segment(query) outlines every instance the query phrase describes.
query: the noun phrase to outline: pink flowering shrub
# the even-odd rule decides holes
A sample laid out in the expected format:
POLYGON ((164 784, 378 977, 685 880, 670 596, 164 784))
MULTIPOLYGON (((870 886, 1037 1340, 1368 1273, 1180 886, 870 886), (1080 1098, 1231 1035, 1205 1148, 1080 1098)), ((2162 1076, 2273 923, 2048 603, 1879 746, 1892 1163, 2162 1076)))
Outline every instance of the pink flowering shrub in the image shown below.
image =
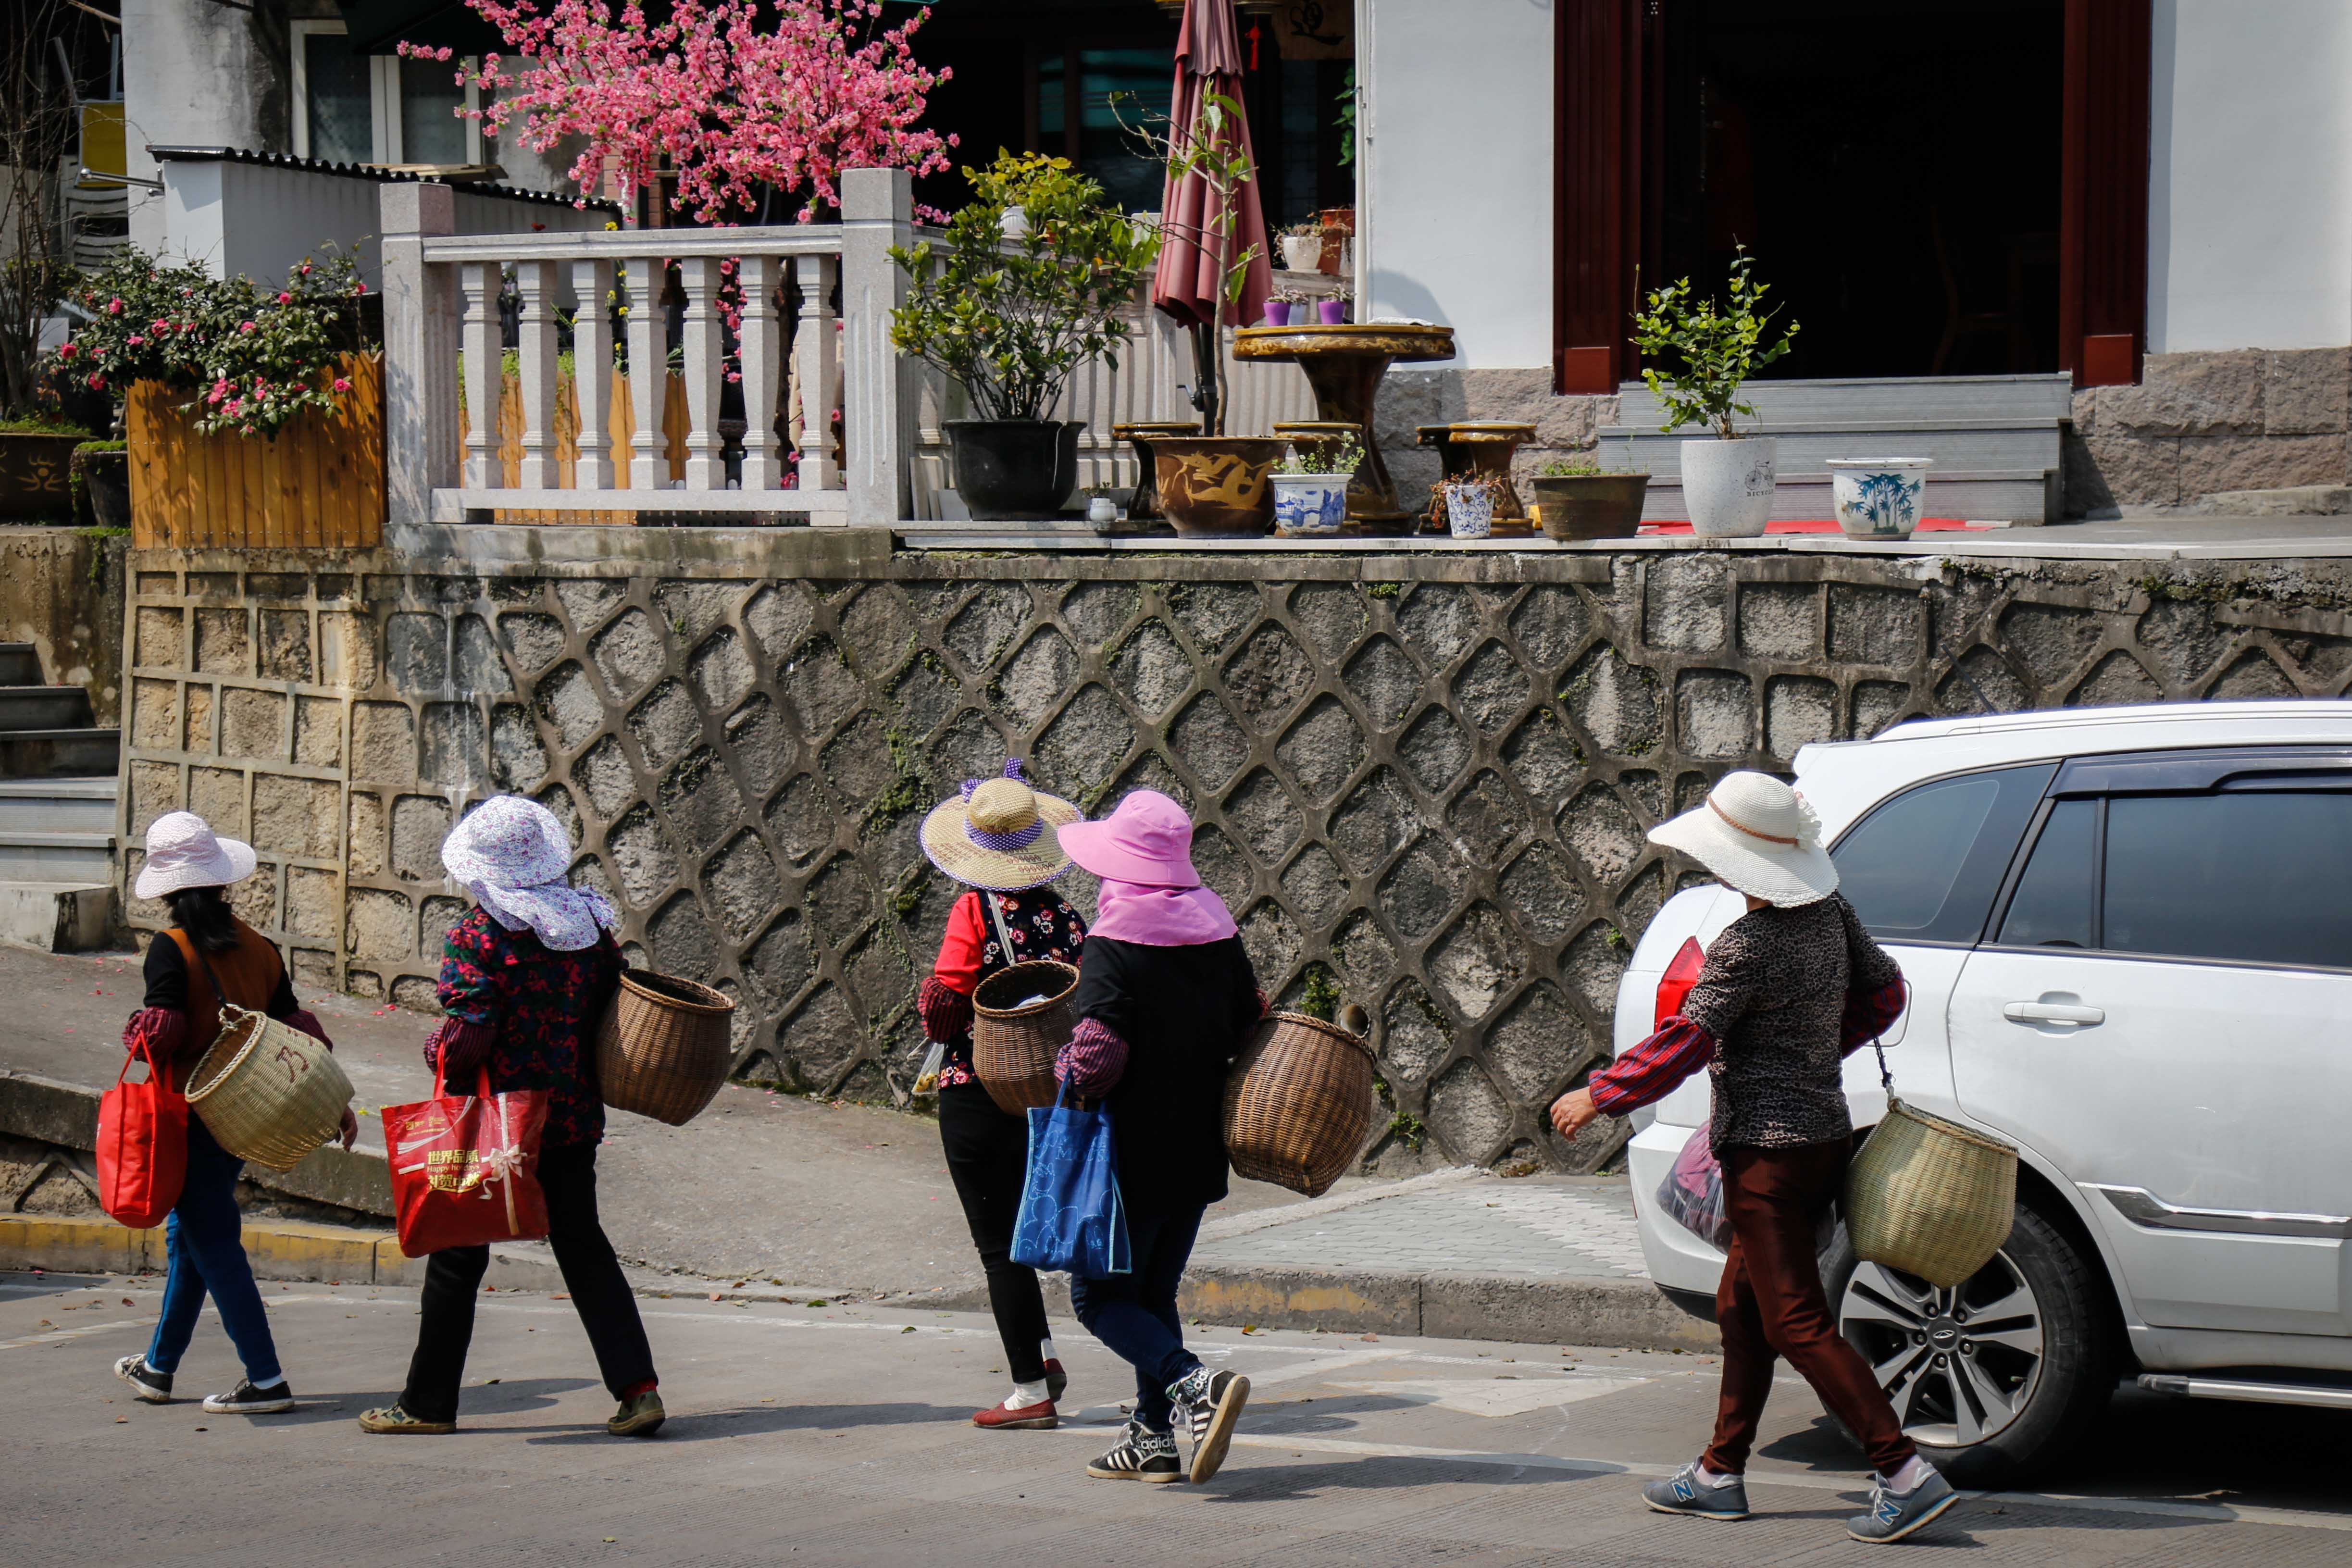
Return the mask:
MULTIPOLYGON (((950 74, 919 66, 908 41, 929 10, 892 29, 881 25, 882 0, 675 0, 665 21, 650 22, 637 0, 467 0, 503 37, 515 57, 484 56, 470 79, 482 89, 478 117, 486 135, 508 134, 537 153, 575 137, 582 147, 568 174, 583 197, 603 195, 608 174, 627 200, 674 169, 673 207, 705 223, 736 221, 759 210, 763 187, 795 201, 802 223, 838 205, 838 174, 847 167, 903 167, 919 175, 945 169, 952 140, 919 126, 929 90, 950 74)), ((402 44, 404 56, 446 62, 453 51, 402 44)))
POLYGON ((350 257, 300 263, 281 289, 267 289, 244 278, 218 279, 194 265, 164 266, 150 254, 130 246, 79 291, 78 300, 90 313, 53 356, 92 390, 122 395, 138 381, 153 380, 187 396, 181 412, 196 414, 200 432, 273 436, 304 407, 332 408, 351 384, 333 372, 337 357, 360 346, 358 300, 362 289, 350 257))

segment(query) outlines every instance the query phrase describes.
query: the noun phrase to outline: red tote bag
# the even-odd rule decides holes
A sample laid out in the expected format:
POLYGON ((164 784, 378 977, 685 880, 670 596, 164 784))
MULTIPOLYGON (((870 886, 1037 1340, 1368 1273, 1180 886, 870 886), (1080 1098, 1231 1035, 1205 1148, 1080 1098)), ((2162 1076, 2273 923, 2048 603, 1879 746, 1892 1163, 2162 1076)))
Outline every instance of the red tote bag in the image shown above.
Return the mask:
POLYGON ((152 1040, 142 1031, 131 1039, 117 1084, 104 1093, 100 1109, 96 1149, 101 1208, 114 1220, 132 1229, 147 1229, 163 1223, 182 1193, 185 1173, 188 1101, 173 1082, 169 1063, 157 1064, 152 1040), (133 1060, 145 1061, 148 1071, 144 1081, 129 1082, 126 1076, 133 1060))
POLYGON ((549 1230, 544 1194, 535 1173, 546 1112, 546 1093, 536 1089, 492 1094, 484 1068, 476 1095, 450 1096, 437 1067, 433 1100, 382 1109, 401 1250, 411 1258, 454 1247, 545 1237, 549 1230))

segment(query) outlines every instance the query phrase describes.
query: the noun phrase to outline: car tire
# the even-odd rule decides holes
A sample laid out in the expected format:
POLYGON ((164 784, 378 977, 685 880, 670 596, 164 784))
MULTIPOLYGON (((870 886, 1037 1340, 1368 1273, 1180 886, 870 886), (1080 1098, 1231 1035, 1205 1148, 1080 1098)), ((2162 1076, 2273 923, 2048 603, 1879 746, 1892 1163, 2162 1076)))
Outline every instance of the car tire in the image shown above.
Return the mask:
POLYGON ((2113 1326, 2090 1261, 2062 1230, 2030 1207, 2019 1206, 2011 1233, 1994 1260, 1956 1291, 1938 1292, 1919 1279, 1859 1261, 1841 1222, 1822 1257, 1824 1286, 1840 1330, 1880 1374, 1922 1454, 1957 1486, 1995 1489, 2060 1464, 2074 1450, 2113 1395, 2117 1364, 2113 1326), (2000 1308, 1997 1317, 1978 1309, 2000 1308))

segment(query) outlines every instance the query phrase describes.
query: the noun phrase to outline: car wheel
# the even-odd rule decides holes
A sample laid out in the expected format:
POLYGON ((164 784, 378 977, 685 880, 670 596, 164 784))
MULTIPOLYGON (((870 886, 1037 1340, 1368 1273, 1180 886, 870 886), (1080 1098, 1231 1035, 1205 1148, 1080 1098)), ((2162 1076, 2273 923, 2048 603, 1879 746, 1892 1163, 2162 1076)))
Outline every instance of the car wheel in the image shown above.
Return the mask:
POLYGON ((1823 1279, 1843 1333, 1871 1366, 1912 1440, 1949 1479, 1968 1487, 1998 1487, 2059 1459, 2073 1447, 2109 1399, 2116 1383, 2114 1341, 2089 1264, 2063 1233, 2030 1208, 2020 1206, 2011 1236, 1996 1257, 1967 1282, 1948 1289, 1856 1257, 1841 1223, 1823 1258, 1823 1279))

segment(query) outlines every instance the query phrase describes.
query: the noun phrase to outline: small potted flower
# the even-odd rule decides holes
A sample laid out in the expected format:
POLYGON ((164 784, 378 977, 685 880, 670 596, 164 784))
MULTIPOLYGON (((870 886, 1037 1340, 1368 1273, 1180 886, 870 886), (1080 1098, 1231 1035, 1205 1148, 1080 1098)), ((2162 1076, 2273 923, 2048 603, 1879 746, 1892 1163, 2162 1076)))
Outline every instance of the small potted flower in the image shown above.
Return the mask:
MULTIPOLYGON (((1286 287, 1276 289, 1268 305, 1281 304, 1284 314, 1281 324, 1295 326, 1309 325, 1314 321, 1313 299, 1306 290, 1294 287, 1286 287)), ((1273 312, 1269 309, 1269 321, 1273 312)))
POLYGON ((1539 524, 1549 540, 1564 542, 1595 539, 1634 537, 1640 525, 1649 475, 1638 472, 1608 472, 1590 458, 1555 459, 1541 468, 1530 482, 1539 524))
POLYGON ((1321 323, 1325 325, 1338 325, 1346 323, 1353 291, 1347 286, 1341 283, 1317 302, 1321 323))
POLYGON ((1318 269, 1323 244, 1323 228, 1319 222, 1311 220, 1295 225, 1284 230, 1279 238, 1279 246, 1285 268, 1291 271, 1310 272, 1318 269))
POLYGON ((1347 513, 1347 491, 1356 469, 1364 460, 1364 448, 1351 437, 1339 440, 1294 444, 1294 454, 1278 462, 1270 477, 1275 494, 1275 519, 1277 531, 1286 537, 1330 536, 1339 532, 1347 513))
POLYGON ((1753 259, 1740 247, 1730 265, 1727 304, 1696 298, 1688 278, 1648 294, 1645 310, 1635 312, 1633 342, 1644 358, 1643 379, 1667 413, 1666 433, 1693 423, 1712 430, 1712 437, 1686 438, 1679 448, 1683 497, 1695 533, 1703 537, 1752 537, 1765 532, 1776 487, 1776 437, 1738 429, 1733 415, 1756 413, 1738 395, 1748 376, 1789 353, 1799 325, 1791 321, 1769 347, 1764 342, 1772 313, 1759 308, 1769 287, 1751 280, 1753 259))
POLYGON ((1465 477, 1444 481, 1439 487, 1444 500, 1451 536, 1457 540, 1483 540, 1491 537, 1495 505, 1498 486, 1493 479, 1485 477, 1465 477))

